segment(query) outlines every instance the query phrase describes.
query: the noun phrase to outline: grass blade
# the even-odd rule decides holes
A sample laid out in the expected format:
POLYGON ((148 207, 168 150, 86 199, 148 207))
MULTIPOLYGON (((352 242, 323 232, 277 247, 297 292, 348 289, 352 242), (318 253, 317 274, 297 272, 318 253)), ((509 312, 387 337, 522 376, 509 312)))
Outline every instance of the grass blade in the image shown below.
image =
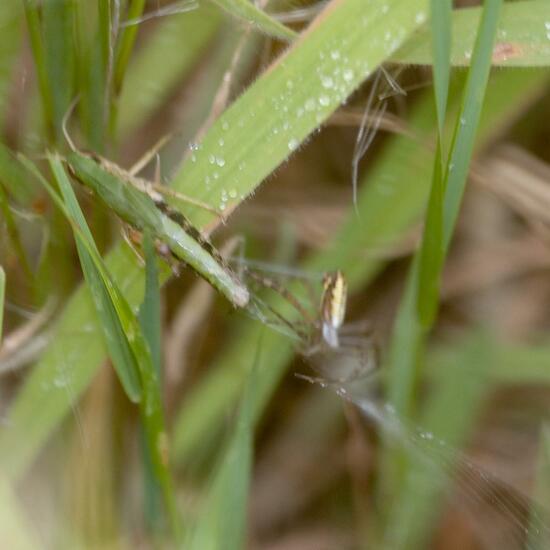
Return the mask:
POLYGON ((231 440, 214 475, 198 521, 186 546, 191 550, 215 550, 222 547, 229 550, 239 550, 245 546, 245 531, 248 495, 252 466, 253 442, 253 396, 255 388, 258 357, 257 353, 254 365, 247 379, 243 393, 240 408, 231 440))
MULTIPOLYGON (((414 403, 414 399, 420 366, 419 359, 425 344, 425 339, 433 321, 437 309, 439 280, 445 254, 448 249, 465 186, 490 70, 492 49, 501 2, 497 1, 485 4, 470 70, 468 75, 461 108, 455 128, 449 159, 446 165, 443 186, 438 180, 440 158, 435 159, 434 184, 438 197, 429 203, 431 210, 427 220, 422 248, 413 262, 407 286, 407 291, 401 303, 391 344, 390 373, 388 383, 390 400, 398 413, 410 419, 414 403), (443 205, 443 215, 439 213, 443 205), (441 195, 441 187, 445 194, 441 195), (432 231, 434 236, 428 235, 432 231)), ((387 450, 382 460, 387 472, 383 482, 385 487, 399 485, 400 481, 408 479, 401 451, 387 450)), ((390 522, 386 531, 395 535, 399 531, 393 523, 394 517, 389 508, 390 522)), ((387 548, 401 548, 405 539, 399 539, 399 546, 393 537, 387 548)), ((399 494, 404 498, 407 490, 403 489, 399 494)))
MULTIPOLYGON (((113 72, 113 92, 116 98, 120 94, 126 70, 136 38, 139 27, 138 25, 133 25, 123 28, 118 39, 118 43, 116 49, 113 72)), ((142 15, 145 5, 145 0, 131 0, 130 4, 127 10, 125 17, 130 20, 137 19, 142 15)))
POLYGON ((43 4, 42 13, 42 26, 44 41, 44 61, 46 68, 48 81, 51 91, 53 125, 55 134, 55 139, 58 144, 63 142, 62 127, 62 121, 74 94, 75 66, 73 36, 73 25, 74 17, 72 0, 49 0, 43 4))
POLYGON ((124 79, 117 107, 116 134, 120 140, 127 137, 160 106, 183 76, 191 70, 214 36, 220 25, 220 17, 216 10, 201 7, 191 12, 166 18, 156 26, 141 48, 137 51, 130 63, 124 79))
MULTIPOLYGON (((118 339, 117 344, 129 352, 125 358, 128 362, 120 365, 117 371, 122 382, 128 383, 130 377, 139 378, 141 391, 140 397, 141 415, 154 474, 163 496, 171 527, 175 536, 179 538, 181 530, 167 454, 167 438, 160 394, 160 380, 152 359, 148 343, 141 331, 139 323, 122 293, 106 269, 96 249, 67 177, 59 158, 50 156, 50 165, 66 201, 69 205, 70 212, 77 220, 78 226, 83 228, 76 236, 89 255, 80 256, 91 260, 88 265, 83 262, 83 269, 88 269, 88 275, 95 285, 103 284, 112 306, 116 314, 115 318, 121 329, 110 335, 105 331, 107 342, 109 338, 118 339), (123 382, 122 375, 127 378, 123 382)), ((107 303, 105 299, 97 308, 100 315, 107 303)), ((128 394, 128 385, 124 386, 128 394)), ((111 356, 114 364, 115 357, 111 356)))
POLYGON ((50 83, 48 79, 48 72, 46 62, 46 57, 40 19, 40 8, 37 0, 25 0, 23 2, 27 24, 37 77, 42 108, 42 112, 47 135, 49 139, 53 139, 54 135, 54 113, 52 92, 50 88, 50 83))
POLYGON ((10 89, 12 81, 11 79, 16 63, 17 55, 21 48, 22 42, 22 16, 21 3, 17 0, 8 0, 0 3, 0 28, 2 28, 2 33, 0 36, 0 128, 5 132, 5 127, 7 114, 10 89))
POLYGON ((269 36, 290 42, 297 37, 297 33, 293 31, 275 19, 272 18, 253 3, 246 0, 211 0, 232 16, 242 19, 247 23, 252 24, 260 30, 269 36))
MULTIPOLYGON (((125 336, 126 331, 119 312, 124 306, 113 299, 116 290, 108 288, 111 284, 101 272, 101 267, 98 260, 99 255, 87 224, 59 159, 50 158, 50 166, 61 191, 67 209, 66 214, 69 220, 74 220, 80 231, 75 235, 83 272, 95 303, 97 312, 101 320, 105 339, 114 368, 129 399, 134 402, 139 402, 141 398, 141 386, 138 368, 131 347, 131 343, 125 336)), ((51 188, 47 187, 52 197, 54 192, 51 188)), ((41 178, 42 183, 47 186, 47 182, 41 178)))
MULTIPOLYGON (((394 1, 388 11, 386 2, 378 0, 333 0, 324 12, 301 36, 300 40, 284 54, 217 120, 189 160, 184 163, 176 175, 173 184, 176 189, 190 193, 222 209, 230 211, 255 189, 257 185, 296 150, 375 69, 378 65, 389 57, 426 17, 426 4, 424 0, 394 1), (348 38, 343 42, 334 38, 343 34, 348 38), (216 186, 216 180, 226 182, 216 186)), ((197 213, 195 219, 201 226, 213 218, 205 213, 197 213)))
MULTIPOLYGON (((526 0, 519 2, 508 2, 503 5, 498 27, 497 40, 493 50, 492 65, 506 67, 550 67, 550 41, 548 37, 548 28, 544 25, 548 20, 548 4, 546 0, 526 0)), ((451 62, 453 66, 466 66, 470 65, 476 34, 474 30, 478 27, 481 15, 481 7, 473 7, 453 11, 452 20, 452 30, 453 40, 451 52, 451 62)), ((430 28, 424 27, 391 58, 395 63, 430 65, 434 62, 430 28)))
POLYGON ((157 257, 152 236, 149 231, 145 231, 143 239, 143 247, 145 258, 145 290, 144 299, 140 307, 139 318, 143 333, 148 343, 155 369, 159 377, 161 376, 161 320, 159 276, 157 262, 157 257))
POLYGON ((431 31, 434 81, 434 88, 439 131, 440 135, 443 133, 449 85, 450 73, 451 37, 452 30, 451 26, 452 16, 452 0, 431 0, 431 31))
POLYGON ((446 163, 443 136, 448 95, 450 72, 450 51, 452 2, 447 0, 432 0, 431 9, 432 48, 434 59, 433 71, 435 100, 438 125, 438 133, 431 188, 420 255, 417 306, 420 323, 427 329, 433 324, 436 313, 439 291, 439 274, 442 268, 444 260, 443 231, 443 205, 446 181, 444 175, 446 163))

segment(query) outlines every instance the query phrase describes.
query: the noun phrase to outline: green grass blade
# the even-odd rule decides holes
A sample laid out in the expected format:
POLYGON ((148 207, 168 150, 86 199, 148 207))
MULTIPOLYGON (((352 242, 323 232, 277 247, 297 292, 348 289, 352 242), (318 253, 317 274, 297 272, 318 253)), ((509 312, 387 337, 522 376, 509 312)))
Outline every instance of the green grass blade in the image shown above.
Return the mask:
MULTIPOLYGON (((520 2, 509 2, 504 4, 499 22, 497 38, 492 57, 493 65, 507 67, 550 67, 550 41, 548 37, 548 28, 544 25, 548 20, 548 2, 544 0, 525 0, 520 2)), ((454 10, 452 18, 452 30, 453 40, 451 52, 451 62, 453 66, 466 66, 470 65, 477 29, 481 15, 481 7, 454 10)), ((395 63, 429 65, 433 64, 431 33, 429 27, 424 27, 391 58, 395 63)))
POLYGON ((88 146, 97 152, 102 152, 105 147, 105 133, 107 97, 106 90, 110 51, 110 13, 108 0, 101 0, 96 3, 78 2, 75 7, 75 13, 77 45, 77 88, 80 98, 78 106, 82 129, 87 139, 88 146))
POLYGON ((452 0, 431 0, 431 35, 433 62, 434 88, 438 120, 439 134, 443 133, 449 84, 450 74, 451 36, 452 30, 451 26, 452 16, 452 0))
MULTIPOLYGON (((479 332, 474 337, 465 342, 445 371, 439 372, 433 381, 433 391, 423 410, 419 424, 423 432, 433 434, 435 441, 445 441, 444 451, 451 452, 462 447, 470 433, 473 424, 481 408, 488 389, 488 373, 493 367, 491 360, 494 356, 484 332, 479 332)), ((393 441, 392 445, 400 447, 406 458, 407 474, 398 499, 387 504, 390 521, 385 530, 384 548, 395 550, 419 550, 429 547, 431 531, 438 522, 444 490, 452 484, 453 480, 448 468, 448 461, 454 459, 445 452, 441 456, 433 455, 435 443, 428 438, 409 448, 400 441, 393 441)), ((464 487, 464 491, 476 489, 464 487)))
POLYGON ((455 133, 447 166, 445 190, 444 219, 444 247, 448 248, 455 225, 464 191, 474 146, 491 66, 491 55, 495 38, 500 9, 502 5, 502 0, 494 0, 485 5, 472 58, 472 62, 468 75, 462 106, 455 129, 455 133))
MULTIPOLYGON (((466 182, 487 83, 490 69, 490 56, 496 28, 500 2, 490 2, 485 9, 481 22, 477 43, 467 81, 446 169, 443 187, 445 194, 443 199, 442 238, 443 249, 447 251, 458 214, 466 182)), ((407 386, 406 381, 410 383, 414 378, 411 373, 415 370, 413 361, 414 353, 406 357, 403 364, 394 364, 392 370, 395 384, 391 384, 392 391, 402 396, 398 399, 391 399, 399 413, 408 410, 409 405, 404 403, 401 398, 412 393, 412 385, 407 390, 399 389, 407 386)), ((404 338, 407 346, 413 345, 413 349, 421 349, 421 343, 414 344, 422 335, 418 321, 411 323, 411 316, 416 314, 410 309, 418 298, 415 289, 411 291, 415 296, 412 303, 408 298, 403 300, 403 305, 399 312, 409 321, 403 321, 403 326, 410 326, 415 336, 405 334, 404 338)), ((438 300, 433 288, 438 286, 439 273, 424 267, 425 284, 424 288, 426 292, 423 299, 438 300)), ((442 260, 440 250, 434 250, 435 260, 438 264, 430 263, 430 267, 442 268, 442 260)), ((414 262, 410 278, 418 281, 419 276, 416 271, 421 269, 420 262, 414 262)), ((396 338, 391 347, 398 350, 403 349, 405 345, 396 334, 396 338)), ((423 306, 433 318, 434 305, 428 303, 423 306)), ((432 261, 429 255, 424 257, 425 261, 432 261)), ((440 227, 435 227, 434 233, 441 231, 440 227)), ((426 225, 425 234, 432 229, 426 225)), ((434 215, 437 223, 438 218, 434 215)))
POLYGON ((425 329, 429 329, 434 323, 439 299, 440 275, 445 260, 445 251, 443 237, 443 212, 446 181, 443 172, 445 167, 441 157, 442 139, 440 132, 437 139, 437 147, 434 162, 432 183, 428 205, 418 265, 419 272, 418 277, 417 312, 420 323, 425 329))
POLYGON ((237 419, 233 434, 219 466, 215 472, 197 523, 186 546, 190 550, 215 550, 221 548, 229 550, 239 550, 245 546, 245 530, 247 511, 248 492, 252 468, 253 436, 253 397, 255 390, 258 355, 246 382, 237 419))
POLYGON ((33 54, 39 89, 42 108, 42 113, 47 134, 50 139, 53 139, 54 133, 54 113, 52 91, 50 87, 51 83, 49 82, 44 43, 40 18, 40 8, 38 0, 25 0, 23 2, 31 46, 33 54))
POLYGON ((0 128, 5 131, 6 118, 8 113, 9 104, 8 104, 13 72, 16 65, 17 57, 22 45, 22 15, 21 2, 18 0, 6 0, 0 4, 0 27, 3 31, 0 35, 0 128))
MULTIPOLYGON (((445 168, 444 183, 438 182, 440 159, 435 158, 434 185, 437 191, 432 191, 423 244, 411 268, 406 294, 402 300, 391 345, 391 365, 388 390, 391 402, 398 413, 410 419, 414 406, 414 398, 421 367, 419 359, 425 345, 425 339, 433 321, 438 302, 438 287, 444 257, 449 245, 463 195, 488 80, 491 63, 491 55, 501 2, 495 1, 486 4, 482 16, 470 69, 468 75, 462 103, 455 129, 449 159, 445 168), (433 198, 437 194, 437 201, 433 198)), ((407 468, 403 463, 402 451, 388 450, 382 459, 389 472, 384 479, 385 486, 399 486, 400 479, 407 479, 407 468), (400 469, 403 477, 396 475, 400 469)), ((404 548, 404 540, 399 539, 399 547, 393 537, 399 531, 393 522, 394 516, 389 510, 390 522, 385 531, 393 534, 388 548, 404 548)), ((399 495, 405 498, 407 491, 404 487, 399 495)))
POLYGON ((157 263, 157 257, 152 236, 149 231, 144 231, 143 246, 145 261, 145 290, 144 299, 140 307, 139 318, 143 333, 148 343, 153 363, 159 377, 161 376, 161 315, 160 296, 159 275, 157 263))
POLYGON ((28 204, 36 194, 36 186, 30 182, 28 176, 19 163, 14 157, 9 149, 0 141, 0 179, 9 196, 13 198, 22 205, 28 204))
MULTIPOLYGON (((122 320, 119 311, 123 306, 115 302, 113 289, 109 288, 110 282, 103 273, 98 260, 99 253, 96 248, 90 231, 59 159, 50 158, 50 166, 61 191, 66 207, 66 214, 69 220, 74 220, 80 230, 75 236, 83 272, 95 303, 97 312, 100 318, 107 347, 114 367, 121 383, 129 399, 134 402, 138 402, 141 398, 141 387, 139 371, 132 351, 129 339, 125 337, 126 331, 122 320)), ((47 187, 51 197, 54 191, 47 187)), ((48 184, 42 179, 44 185, 48 184)))
MULTIPOLYGON (((426 17, 426 0, 395 0, 388 11, 386 2, 379 0, 333 0, 324 13, 302 34, 300 39, 284 54, 217 120, 192 156, 182 166, 173 182, 176 189, 186 191, 222 209, 232 209, 254 190, 257 185, 296 150, 375 69, 390 56, 426 17), (346 41, 334 38, 346 35, 346 41), (217 181, 223 181, 224 185, 217 185, 217 181)), ((212 219, 207 213, 196 213, 200 225, 212 219)))
MULTIPOLYGON (((124 77, 136 38, 139 29, 139 25, 131 25, 123 28, 118 39, 118 43, 116 49, 113 71, 113 90, 115 97, 118 96, 122 88, 124 77)), ((137 19, 142 15, 145 5, 145 0, 131 0, 130 4, 125 15, 125 19, 130 20, 137 19)))
MULTIPOLYGON (((90 260, 82 265, 87 279, 98 286, 102 284, 108 298, 96 306, 100 314, 108 304, 109 299, 116 316, 116 321, 121 328, 113 334, 107 334, 108 327, 104 327, 107 343, 110 338, 117 339, 116 344, 129 350, 129 354, 124 359, 128 362, 118 365, 117 372, 130 398, 135 397, 128 393, 130 389, 138 391, 137 396, 141 397, 141 416, 145 431, 147 443, 156 480, 162 492, 172 530, 176 536, 180 536, 180 526, 167 454, 167 438, 161 400, 160 379, 153 362, 147 341, 142 332, 138 321, 126 299, 108 272, 94 244, 90 233, 59 158, 49 157, 50 165, 69 208, 68 214, 74 216, 82 229, 77 235, 79 243, 84 245, 87 255, 80 256, 90 260), (130 377, 139 378, 141 385, 135 380, 130 377), (131 387, 130 382, 142 390, 131 387)), ((111 356, 114 364, 115 357, 111 356)))
POLYGON ((249 300, 249 292, 247 288, 217 256, 214 251, 204 246, 204 242, 191 226, 183 227, 157 206, 149 195, 137 189, 130 183, 119 178, 117 173, 108 171, 93 160, 80 154, 73 153, 69 157, 69 162, 79 181, 91 189, 106 205, 114 210, 118 216, 138 230, 146 230, 169 247, 173 254, 192 268, 237 307, 245 307, 249 300))
POLYGON ((431 30, 432 38, 434 89, 438 126, 438 133, 431 188, 419 261, 418 297, 417 302, 418 314, 420 322, 425 328, 429 328, 434 322, 437 307, 439 291, 439 276, 444 260, 443 233, 443 203, 445 191, 445 179, 444 175, 446 163, 443 136, 450 78, 450 55, 452 2, 448 0, 431 0, 431 30))
POLYGON ((265 12, 256 6, 254 3, 247 0, 210 0, 235 17, 242 19, 247 23, 252 24, 261 31, 269 36, 290 42, 297 37, 297 33, 271 17, 265 12))
POLYGON ((73 5, 73 0, 49 0, 43 4, 42 14, 44 45, 44 55, 48 81, 51 89, 53 125, 57 144, 63 142, 62 128, 62 120, 74 95, 75 66, 73 36, 73 24, 74 20, 73 5))
MULTIPOLYGON (((143 248, 145 259, 145 268, 146 276, 144 297, 139 310, 139 322, 150 349, 152 361, 159 381, 162 381, 161 368, 161 324, 160 301, 160 290, 158 277, 157 258, 153 241, 150 234, 147 230, 143 236, 143 248)), ((144 514, 149 529, 154 532, 158 532, 162 526, 161 493, 155 477, 154 462, 150 450, 150 446, 146 440, 142 431, 140 435, 144 476, 144 514)))
POLYGON ((23 245, 19 229, 12 213, 6 192, 3 185, 0 181, 0 212, 3 216, 7 234, 11 242, 14 252, 29 283, 33 283, 33 273, 23 245))
POLYGON ((119 139, 127 138, 134 131, 159 107, 172 91, 174 87, 194 66, 214 36, 220 25, 220 16, 217 10, 201 7, 191 12, 169 17, 161 21, 132 59, 126 72, 117 107, 116 133, 119 139))

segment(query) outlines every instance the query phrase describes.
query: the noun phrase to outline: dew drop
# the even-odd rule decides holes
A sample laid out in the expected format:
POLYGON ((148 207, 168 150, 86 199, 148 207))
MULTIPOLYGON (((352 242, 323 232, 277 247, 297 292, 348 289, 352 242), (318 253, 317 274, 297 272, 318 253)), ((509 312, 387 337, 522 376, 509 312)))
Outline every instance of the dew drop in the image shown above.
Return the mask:
POLYGON ((305 105, 305 109, 308 111, 312 111, 315 109, 316 105, 315 101, 313 98, 309 98, 306 102, 305 105))
POLYGON ((415 17, 415 22, 419 24, 425 22, 426 18, 426 13, 422 11, 421 11, 417 13, 415 17))
POLYGON ((354 77, 354 73, 352 69, 346 69, 343 73, 343 77, 346 82, 350 82, 353 78, 354 77))
POLYGON ((329 76, 323 76, 321 79, 322 86, 327 89, 329 89, 333 88, 334 84, 334 83, 333 79, 329 76))
POLYGON ((225 164, 225 160, 223 158, 219 157, 217 158, 216 159, 216 163, 219 167, 223 167, 225 164))
POLYGON ((296 149, 298 147, 299 143, 297 139, 293 138, 289 140, 288 145, 288 149, 292 151, 296 149))

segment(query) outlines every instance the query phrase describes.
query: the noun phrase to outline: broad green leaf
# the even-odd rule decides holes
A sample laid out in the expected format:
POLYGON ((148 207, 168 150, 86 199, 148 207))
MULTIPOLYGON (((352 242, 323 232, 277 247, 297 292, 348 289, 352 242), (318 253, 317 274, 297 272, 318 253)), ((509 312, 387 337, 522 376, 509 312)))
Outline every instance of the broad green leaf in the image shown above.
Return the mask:
MULTIPOLYGON (((493 47, 492 60, 493 65, 507 67, 550 67, 550 19, 547 0, 525 0, 517 2, 508 2, 504 4, 499 22, 496 42, 493 47)), ((451 55, 452 66, 466 66, 470 64, 475 41, 476 31, 481 15, 481 7, 456 10, 452 14, 452 33, 453 39, 451 55)), ((430 28, 425 26, 392 57, 392 61, 397 63, 431 65, 433 61, 430 28)))
POLYGON ((271 17, 252 2, 245 0, 210 0, 222 8, 228 13, 249 23, 252 24, 267 35, 287 41, 292 41, 297 37, 297 33, 293 31, 281 23, 271 17))

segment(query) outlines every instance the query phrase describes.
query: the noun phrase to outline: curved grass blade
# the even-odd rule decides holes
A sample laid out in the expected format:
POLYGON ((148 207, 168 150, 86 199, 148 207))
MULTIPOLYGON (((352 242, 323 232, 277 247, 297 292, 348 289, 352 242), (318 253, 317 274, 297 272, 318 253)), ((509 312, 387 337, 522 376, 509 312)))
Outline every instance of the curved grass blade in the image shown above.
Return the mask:
POLYGON ((169 215, 162 212, 148 195, 103 169, 93 160, 73 152, 69 157, 71 167, 79 181, 94 191, 99 198, 121 218, 135 228, 148 231, 168 246, 173 254, 190 266, 237 307, 245 307, 249 300, 249 293, 245 285, 237 279, 233 273, 197 239, 172 219, 169 215))
MULTIPOLYGON (((166 431, 161 399, 159 375, 154 365, 148 343, 141 330, 140 325, 124 296, 108 272, 96 248, 84 218, 63 168, 61 161, 58 157, 49 157, 50 166, 62 191, 68 210, 66 214, 75 218, 80 229, 77 235, 77 244, 84 245, 86 253, 80 256, 87 261, 83 265, 83 269, 88 266, 87 280, 94 278, 93 285, 102 284, 116 314, 116 321, 122 329, 112 336, 119 338, 118 345, 130 351, 126 358, 129 362, 117 370, 120 378, 122 369, 125 376, 132 375, 139 379, 138 386, 141 415, 155 478, 162 492, 173 532, 179 538, 181 530, 169 465, 166 431)), ((96 306, 100 315, 108 301, 96 302, 96 306)), ((107 340, 107 331, 104 329, 107 340)))
POLYGON ((210 0, 219 6, 231 15, 241 19, 254 26, 269 36, 290 42, 298 36, 297 33, 271 17, 265 12, 256 6, 254 3, 247 0, 210 0))
MULTIPOLYGON (((497 33, 497 39, 492 51, 492 64, 496 66, 511 67, 550 67, 550 51, 548 2, 544 0, 526 0, 519 2, 508 2, 503 5, 497 33)), ((453 10, 452 21, 452 30, 453 40, 451 54, 451 62, 453 66, 470 66, 476 35, 475 30, 478 26, 481 15, 481 7, 453 10)), ((431 34, 428 27, 424 27, 391 58, 394 63, 430 65, 434 62, 431 47, 431 34)))
POLYGON ((132 342, 127 336, 129 327, 128 322, 124 323, 123 316, 127 318, 131 316, 126 310, 121 316, 124 305, 108 276, 102 272, 102 268, 93 238, 68 181, 59 159, 50 158, 50 166, 63 196, 65 207, 60 201, 44 178, 28 163, 29 168, 47 189, 50 195, 62 209, 69 220, 74 220, 74 224, 79 228, 75 236, 83 272, 96 306, 96 310, 100 318, 104 336, 114 368, 129 399, 136 403, 140 401, 142 392, 139 370, 132 348, 132 342))

